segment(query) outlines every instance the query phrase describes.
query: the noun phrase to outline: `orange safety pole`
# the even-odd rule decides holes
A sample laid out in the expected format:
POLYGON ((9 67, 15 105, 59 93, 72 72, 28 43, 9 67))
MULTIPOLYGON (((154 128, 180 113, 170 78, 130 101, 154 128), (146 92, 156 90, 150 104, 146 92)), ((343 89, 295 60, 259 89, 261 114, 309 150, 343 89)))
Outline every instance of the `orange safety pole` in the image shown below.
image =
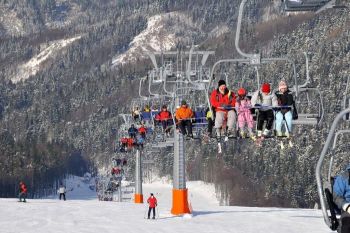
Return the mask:
POLYGON ((171 212, 171 213, 175 215, 179 215, 191 213, 188 202, 188 189, 173 189, 172 207, 171 212))
POLYGON ((134 203, 138 203, 142 204, 143 202, 143 195, 141 194, 136 194, 138 193, 134 194, 134 203))

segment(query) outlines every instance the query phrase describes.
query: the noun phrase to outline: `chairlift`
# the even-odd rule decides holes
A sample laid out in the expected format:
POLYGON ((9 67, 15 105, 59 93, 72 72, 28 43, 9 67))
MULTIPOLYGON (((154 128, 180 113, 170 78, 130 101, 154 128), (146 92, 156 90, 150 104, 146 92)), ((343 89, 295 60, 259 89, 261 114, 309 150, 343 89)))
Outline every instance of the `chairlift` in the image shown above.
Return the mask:
POLYGON ((335 8, 345 8, 345 6, 340 5, 339 0, 282 0, 283 4, 283 7, 284 11, 289 12, 297 12, 314 11, 317 13, 319 13, 324 10, 326 9, 335 8))
POLYGON ((336 131, 337 127, 345 115, 350 113, 350 108, 347 108, 338 114, 335 118, 330 129, 319 159, 317 163, 316 169, 316 173, 317 189, 320 200, 320 202, 324 219, 325 222, 330 229, 334 231, 338 228, 338 221, 336 215, 336 210, 334 209, 335 205, 333 202, 331 193, 329 187, 333 186, 332 185, 331 178, 331 171, 333 163, 333 154, 330 160, 329 171, 328 170, 327 183, 328 187, 324 188, 322 177, 321 173, 323 168, 323 162, 325 158, 329 148, 333 140, 333 145, 332 150, 336 149, 336 143, 339 135, 345 133, 350 133, 350 129, 336 131), (327 209, 326 200, 328 201, 328 207, 330 211, 331 215, 329 216, 327 209))
MULTIPOLYGON (((343 102, 343 109, 350 108, 350 93, 348 93, 350 88, 350 76, 348 76, 347 81, 346 88, 344 93, 343 102)), ((350 121, 350 114, 346 114, 345 116, 344 114, 343 120, 350 121)))
POLYGON ((305 51, 304 54, 306 61, 306 80, 304 84, 298 86, 298 92, 299 94, 296 99, 296 104, 298 111, 298 119, 293 121, 294 124, 307 125, 315 125, 320 126, 323 120, 324 114, 324 106, 321 92, 319 88, 310 86, 311 81, 309 73, 309 60, 308 55, 305 51))

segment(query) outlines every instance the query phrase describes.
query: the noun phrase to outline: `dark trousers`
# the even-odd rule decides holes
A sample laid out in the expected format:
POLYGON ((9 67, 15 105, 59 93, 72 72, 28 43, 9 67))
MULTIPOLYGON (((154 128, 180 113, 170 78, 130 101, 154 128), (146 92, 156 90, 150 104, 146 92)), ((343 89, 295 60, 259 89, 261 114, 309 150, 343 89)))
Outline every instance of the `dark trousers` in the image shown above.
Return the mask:
POLYGON ((274 115, 273 110, 267 110, 265 111, 259 111, 258 115, 257 130, 261 131, 263 128, 264 121, 266 121, 266 128, 267 130, 271 130, 273 125, 274 117, 274 115))
POLYGON ((208 120, 208 132, 211 136, 212 133, 212 130, 215 124, 215 123, 210 117, 208 120))
POLYGON ((344 211, 345 212, 342 212, 340 220, 340 224, 338 228, 338 232, 341 233, 349 233, 350 231, 350 214, 344 211))
POLYGON ((63 200, 66 201, 66 198, 65 193, 60 193, 59 195, 59 199, 60 201, 63 195, 63 200))
POLYGON ((169 126, 172 124, 172 120, 163 120, 161 121, 163 129, 165 132, 169 132, 170 130, 169 126))
POLYGON ((153 208, 153 218, 155 218, 155 207, 149 207, 148 214, 148 218, 150 218, 151 211, 153 208))
POLYGON ((192 135, 192 124, 191 120, 181 120, 179 123, 179 127, 181 131, 182 134, 184 135, 189 134, 187 135, 192 135), (187 132, 186 130, 187 128, 187 132))
POLYGON ((23 202, 26 202, 26 193, 22 192, 19 194, 19 201, 22 201, 23 198, 23 202))

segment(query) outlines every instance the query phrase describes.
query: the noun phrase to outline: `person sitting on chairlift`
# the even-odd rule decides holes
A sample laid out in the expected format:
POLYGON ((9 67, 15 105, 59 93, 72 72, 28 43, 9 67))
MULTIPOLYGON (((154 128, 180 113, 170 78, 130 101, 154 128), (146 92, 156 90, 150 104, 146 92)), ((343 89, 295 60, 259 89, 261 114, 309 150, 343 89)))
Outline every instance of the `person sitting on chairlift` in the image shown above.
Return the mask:
POLYGON ((138 130, 136 129, 134 124, 133 123, 129 129, 128 128, 128 133, 131 138, 136 138, 136 136, 138 132, 138 130))
POLYGON ((208 123, 208 130, 207 130, 209 138, 210 137, 212 137, 212 131, 215 123, 213 119, 213 113, 215 118, 215 111, 213 107, 211 112, 210 109, 211 108, 207 108, 205 113, 206 119, 208 123))
POLYGON ((275 93, 277 97, 279 107, 280 106, 284 106, 281 108, 277 108, 276 117, 276 133, 277 137, 281 137, 283 136, 282 129, 282 125, 285 120, 286 125, 285 130, 285 137, 289 137, 292 130, 292 107, 294 103, 294 100, 292 95, 288 88, 286 82, 282 80, 279 84, 279 89, 280 90, 275 93))
POLYGON ((145 105, 144 110, 142 111, 147 112, 151 112, 151 110, 149 106, 150 105, 145 105))
POLYGON ((178 122, 178 124, 180 131, 183 135, 187 135, 187 138, 193 138, 192 129, 192 124, 191 117, 192 119, 194 115, 193 112, 190 107, 187 106, 187 102, 184 100, 182 100, 181 105, 181 107, 176 110, 175 116, 178 122))
POLYGON ((161 122, 163 130, 164 133, 168 136, 170 136, 170 127, 172 124, 172 118, 171 113, 167 110, 167 106, 165 105, 163 105, 162 108, 161 112, 160 112, 156 115, 155 119, 161 122))
POLYGON ((338 233, 349 233, 350 231, 350 163, 346 168, 344 172, 337 176, 336 177, 333 188, 333 198, 334 202, 338 207, 341 211, 341 215, 340 222, 338 229, 338 233))
POLYGON ((134 119, 134 121, 142 120, 140 118, 141 113, 140 112, 139 107, 137 107, 133 110, 132 115, 134 119))
POLYGON ((261 85, 261 90, 257 90, 253 95, 251 101, 252 105, 256 108, 258 109, 257 126, 257 136, 260 137, 264 136, 265 137, 270 136, 273 125, 274 117, 274 113, 272 107, 274 107, 278 106, 277 98, 275 94, 271 92, 270 84, 266 83, 265 83, 261 85), (263 125, 266 120, 266 124, 264 132, 262 131, 263 129, 263 125))
POLYGON ((141 126, 138 130, 139 133, 143 139, 146 139, 147 128, 143 125, 145 124, 141 124, 141 126))
POLYGON ((228 131, 227 133, 228 137, 234 137, 236 134, 236 113, 234 107, 235 107, 236 99, 234 92, 228 89, 224 80, 219 80, 218 84, 218 88, 214 90, 211 94, 210 100, 211 104, 215 109, 215 126, 217 137, 220 138, 221 136, 221 132, 224 122, 227 117, 227 125, 228 131))
POLYGON ((254 134, 253 132, 253 128, 254 124, 253 117, 250 110, 252 106, 251 104, 251 100, 247 97, 247 92, 244 88, 240 88, 237 93, 238 94, 238 98, 236 100, 236 108, 238 116, 238 126, 240 130, 240 134, 242 138, 245 138, 245 134, 246 135, 244 130, 245 124, 247 124, 248 132, 249 132, 249 136, 252 140, 256 139, 254 134))

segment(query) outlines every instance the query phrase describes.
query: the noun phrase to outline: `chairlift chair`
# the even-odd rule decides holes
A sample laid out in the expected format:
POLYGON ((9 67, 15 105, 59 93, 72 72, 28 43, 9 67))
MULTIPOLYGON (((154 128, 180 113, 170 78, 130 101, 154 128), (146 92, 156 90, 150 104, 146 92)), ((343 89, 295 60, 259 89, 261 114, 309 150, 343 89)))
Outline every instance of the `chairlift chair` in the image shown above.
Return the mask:
MULTIPOLYGON (((350 108, 350 93, 348 93, 350 90, 350 76, 348 76, 347 81, 346 88, 344 92, 343 103, 343 109, 350 108)), ((343 120, 348 121, 350 121, 350 114, 348 113, 343 116, 343 120)))
POLYGON ((293 124, 298 125, 315 125, 319 126, 322 122, 323 121, 324 111, 322 95, 319 89, 310 87, 307 87, 303 88, 299 88, 299 95, 295 100, 298 111, 298 118, 297 120, 293 120, 293 124))
POLYGON ((333 163, 333 155, 330 160, 329 170, 327 178, 327 184, 328 186, 325 190, 322 177, 322 173, 323 163, 326 156, 329 148, 333 140, 333 151, 336 147, 336 142, 339 134, 344 133, 350 133, 350 129, 340 130, 336 132, 337 127, 343 118, 343 116, 350 113, 350 108, 347 108, 338 114, 334 120, 329 131, 328 136, 324 145, 319 159, 317 163, 316 169, 316 173, 317 189, 323 214, 324 220, 328 227, 332 230, 336 230, 338 225, 337 219, 335 215, 336 210, 331 208, 335 206, 334 205, 332 198, 330 189, 328 187, 332 187, 331 176, 331 171, 333 163), (327 208, 326 201, 328 201, 328 208, 330 208, 331 215, 328 214, 327 208))

